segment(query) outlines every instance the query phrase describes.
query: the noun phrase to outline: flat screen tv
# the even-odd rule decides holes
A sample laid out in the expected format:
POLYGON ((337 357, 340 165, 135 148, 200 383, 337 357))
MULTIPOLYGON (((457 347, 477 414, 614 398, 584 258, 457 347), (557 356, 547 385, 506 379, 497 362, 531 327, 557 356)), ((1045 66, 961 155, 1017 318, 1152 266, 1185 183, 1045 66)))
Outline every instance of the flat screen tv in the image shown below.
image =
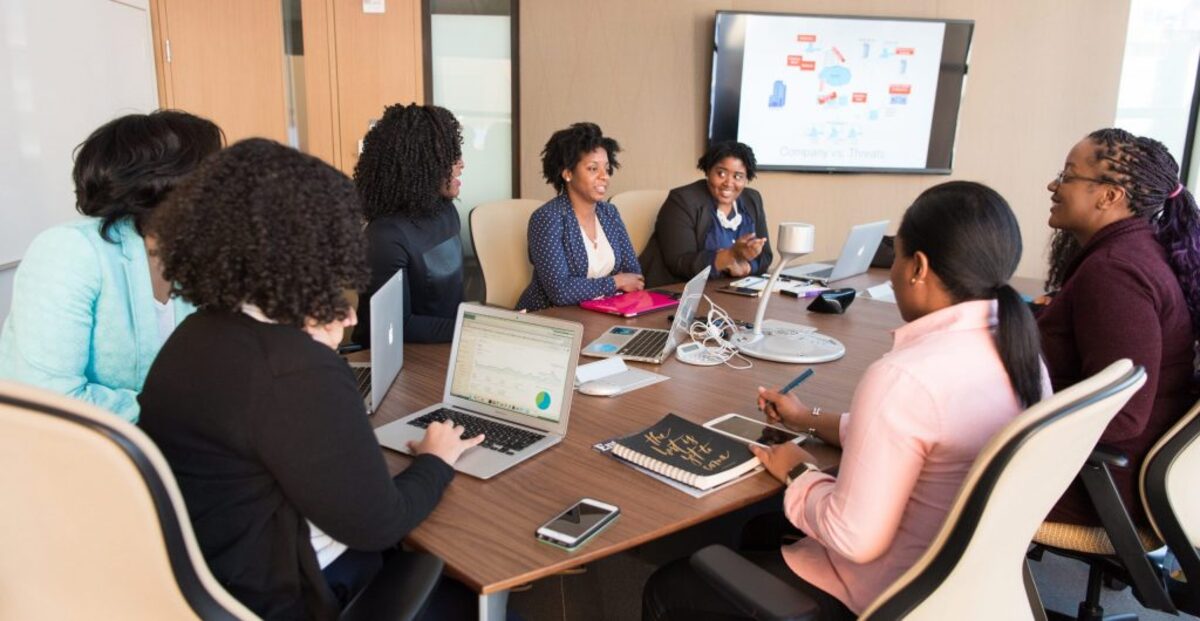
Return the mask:
POLYGON ((708 136, 710 143, 734 138, 753 147, 760 170, 949 174, 951 170, 958 113, 966 75, 973 21, 956 20, 858 17, 733 12, 716 13, 708 136))

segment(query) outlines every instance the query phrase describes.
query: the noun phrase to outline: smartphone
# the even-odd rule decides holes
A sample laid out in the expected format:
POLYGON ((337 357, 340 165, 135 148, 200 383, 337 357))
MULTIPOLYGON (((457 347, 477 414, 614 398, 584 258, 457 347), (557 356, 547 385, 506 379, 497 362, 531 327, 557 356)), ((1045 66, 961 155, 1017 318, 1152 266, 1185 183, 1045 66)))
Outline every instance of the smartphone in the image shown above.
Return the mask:
POLYGON ((613 521, 619 514, 619 507, 589 498, 583 498, 537 529, 536 535, 539 540, 571 550, 578 547, 613 521))
POLYGON ((807 438, 807 434, 800 434, 784 428, 774 426, 734 413, 730 413, 705 423, 704 426, 720 433, 743 441, 762 446, 792 442, 798 444, 802 442, 807 438))
POLYGON ((761 290, 748 287, 723 286, 715 290, 719 292, 750 297, 759 297, 761 293, 761 290))

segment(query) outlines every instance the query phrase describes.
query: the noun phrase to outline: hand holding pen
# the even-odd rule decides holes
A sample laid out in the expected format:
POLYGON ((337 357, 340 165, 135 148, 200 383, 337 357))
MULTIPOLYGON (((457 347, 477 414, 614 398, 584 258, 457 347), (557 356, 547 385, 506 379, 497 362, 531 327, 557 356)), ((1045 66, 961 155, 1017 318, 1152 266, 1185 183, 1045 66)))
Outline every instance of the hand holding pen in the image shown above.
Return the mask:
POLYGON ((805 430, 808 426, 803 422, 810 414, 810 409, 796 397, 788 395, 790 391, 809 378, 814 372, 811 368, 806 370, 778 391, 769 390, 763 387, 758 387, 758 408, 765 413, 770 424, 780 424, 795 430, 805 430))

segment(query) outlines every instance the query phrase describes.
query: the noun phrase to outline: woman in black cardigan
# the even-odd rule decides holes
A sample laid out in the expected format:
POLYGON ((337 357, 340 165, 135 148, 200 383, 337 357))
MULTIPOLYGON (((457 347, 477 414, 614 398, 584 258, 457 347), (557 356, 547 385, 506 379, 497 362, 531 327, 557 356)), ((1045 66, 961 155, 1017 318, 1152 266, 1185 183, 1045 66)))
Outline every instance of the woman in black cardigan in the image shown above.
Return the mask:
POLYGON ((705 178, 671 190, 657 217, 654 235, 639 258, 647 287, 686 281, 707 266, 713 266, 711 278, 757 274, 767 270, 773 260, 768 240, 768 226, 760 193, 744 186, 756 176, 756 161, 750 146, 734 141, 714 143, 698 161, 698 168, 705 173, 705 178))
MULTIPOLYGON (((370 426, 352 372, 335 350, 345 328, 355 324, 355 314, 342 291, 361 287, 366 281, 365 249, 354 188, 348 178, 317 159, 266 139, 247 139, 215 155, 174 192, 155 221, 165 275, 178 295, 199 308, 172 333, 151 367, 141 397, 141 427, 160 448, 179 483, 202 552, 214 576, 236 598, 264 619, 332 618, 382 565, 382 551, 394 546, 433 511, 454 474, 451 464, 483 438, 461 439, 463 428, 439 424, 430 426, 424 439, 413 447, 416 457, 404 472, 392 479, 370 426)), ((439 607, 439 619, 452 616, 439 607)))
POLYGON ((363 151, 353 173, 367 223, 366 232, 371 276, 368 287, 359 300, 358 313, 360 321, 353 333, 354 343, 370 347, 370 298, 399 271, 403 269, 403 341, 423 343, 451 342, 458 308, 464 296, 463 248, 460 239, 461 221, 454 201, 459 197, 463 167, 461 125, 451 112, 435 105, 388 105, 381 118, 364 137, 363 151))

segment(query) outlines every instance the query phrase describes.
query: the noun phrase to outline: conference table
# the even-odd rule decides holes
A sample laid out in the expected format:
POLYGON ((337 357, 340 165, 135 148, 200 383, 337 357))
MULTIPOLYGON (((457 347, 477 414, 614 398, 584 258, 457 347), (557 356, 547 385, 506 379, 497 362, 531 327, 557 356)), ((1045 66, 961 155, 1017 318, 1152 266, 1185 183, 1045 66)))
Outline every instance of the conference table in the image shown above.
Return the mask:
MULTIPOLYGON (((780 491, 783 487, 765 471, 697 499, 644 474, 593 448, 595 443, 643 430, 670 412, 699 423, 733 411, 763 421, 756 407, 756 386, 781 387, 809 366, 754 360, 752 369, 691 366, 670 357, 660 365, 628 363, 668 376, 668 380, 615 397, 574 395, 566 438, 561 443, 487 481, 457 475, 434 512, 404 540, 408 545, 443 558, 447 573, 478 593, 480 619, 504 619, 508 592, 511 588, 627 550, 756 502, 780 491), (535 540, 535 528, 584 496, 619 506, 622 515, 610 526, 572 553, 535 540)), ((903 324, 896 305, 862 296, 862 288, 887 281, 887 271, 876 269, 837 285, 859 289, 859 296, 843 316, 806 312, 809 301, 772 294, 765 317, 812 326, 845 344, 847 354, 837 361, 811 365, 816 372, 794 392, 809 404, 821 406, 827 413, 847 410, 856 383, 869 365, 892 347, 891 330, 903 324)), ((449 345, 406 344, 403 369, 371 421, 377 427, 441 400, 449 356, 449 345)), ((596 313, 572 306, 541 310, 542 314, 578 322, 584 326, 583 345, 615 325, 668 328, 671 311, 661 311, 629 319, 596 313)), ((759 299, 715 292, 726 280, 713 280, 706 286, 706 295, 738 321, 753 321, 759 299)), ((805 443, 823 468, 836 466, 840 452, 821 443, 805 443)), ((404 454, 383 450, 392 474, 402 471, 410 461, 404 454)), ((701 303, 698 314, 707 312, 708 304, 701 303)), ((596 360, 581 356, 580 364, 596 360)))

